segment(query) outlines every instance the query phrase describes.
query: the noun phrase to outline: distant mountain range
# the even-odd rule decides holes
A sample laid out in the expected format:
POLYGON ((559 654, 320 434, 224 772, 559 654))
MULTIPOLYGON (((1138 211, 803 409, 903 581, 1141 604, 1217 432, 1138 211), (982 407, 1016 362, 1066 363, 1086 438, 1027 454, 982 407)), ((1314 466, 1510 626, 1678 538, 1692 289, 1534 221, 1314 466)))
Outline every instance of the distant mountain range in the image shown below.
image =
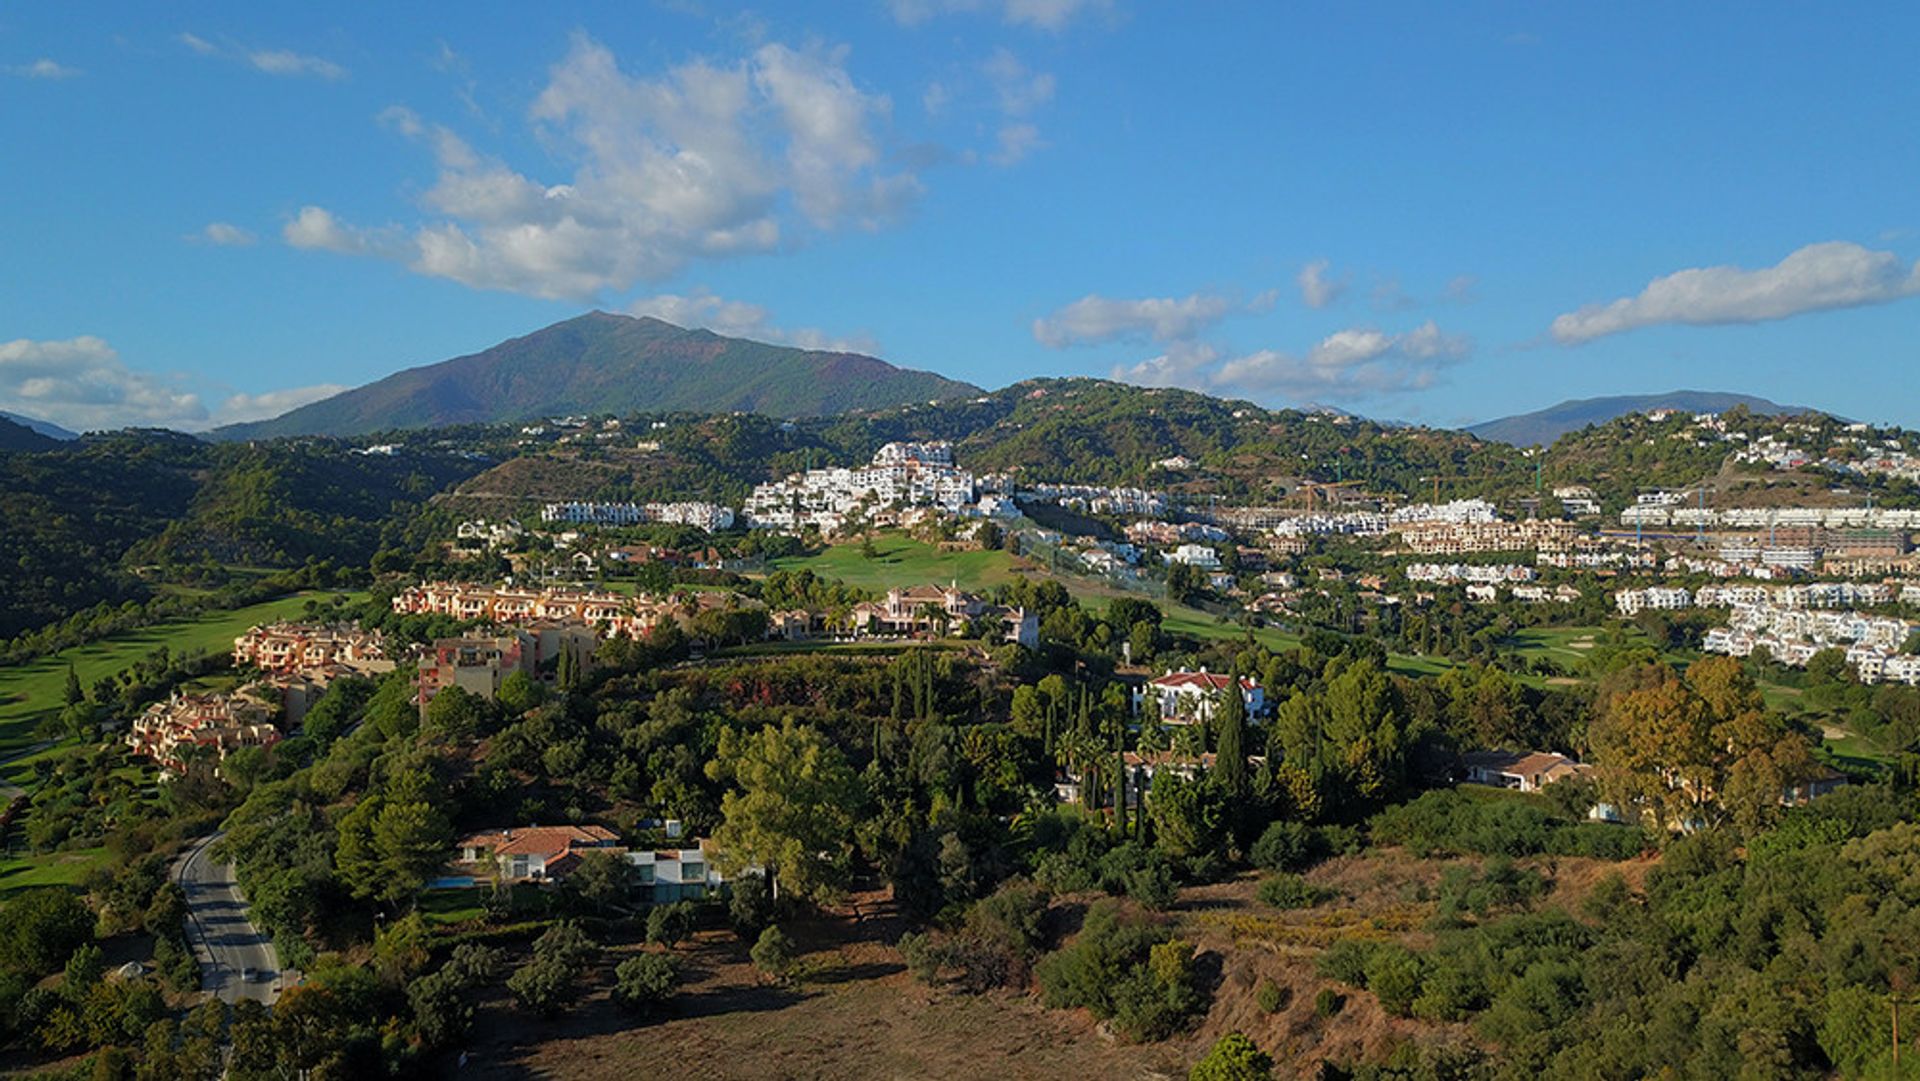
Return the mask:
POLYGON ((43 451, 57 448, 61 441, 20 423, 11 420, 7 414, 0 414, 0 451, 43 451))
POLYGON ((1673 409, 1695 413, 1722 412, 1742 404, 1754 413, 1773 415, 1823 412, 1809 407, 1781 405, 1760 397, 1735 393, 1680 390, 1661 394, 1610 396, 1565 401, 1542 410, 1490 420, 1464 429, 1481 439, 1519 446, 1550 445, 1562 435, 1633 413, 1661 409, 1673 409))
POLYGON ((353 436, 388 430, 461 424, 510 422, 574 414, 677 411, 714 412, 746 411, 781 417, 817 416, 980 394, 980 388, 928 372, 904 369, 861 354, 799 349, 727 337, 663 322, 595 311, 473 354, 407 370, 268 420, 224 427, 211 433, 216 440, 302 435, 353 436))
POLYGON ((0 410, 0 421, 8 421, 15 425, 26 428, 50 439, 63 441, 77 439, 79 434, 62 427, 40 419, 0 410))

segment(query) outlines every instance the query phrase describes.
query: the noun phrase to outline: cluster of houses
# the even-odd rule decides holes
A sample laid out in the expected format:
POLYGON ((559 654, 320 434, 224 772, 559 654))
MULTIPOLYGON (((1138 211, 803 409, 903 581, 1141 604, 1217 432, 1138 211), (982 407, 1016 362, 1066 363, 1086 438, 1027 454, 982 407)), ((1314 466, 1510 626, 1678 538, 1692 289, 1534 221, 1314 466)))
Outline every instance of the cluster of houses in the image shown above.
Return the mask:
POLYGON ((1803 667, 1818 651, 1841 647, 1862 682, 1895 681, 1920 684, 1920 659, 1900 652, 1919 625, 1894 617, 1877 617, 1851 611, 1789 609, 1765 605, 1742 605, 1732 608, 1727 626, 1707 631, 1702 648, 1707 652, 1744 657, 1763 647, 1778 663, 1803 667))
POLYGON ((1413 563, 1405 569, 1405 577, 1411 582, 1510 584, 1532 582, 1536 577, 1536 572, 1532 567, 1521 564, 1463 564, 1413 563))
POLYGON ((1676 586, 1659 586, 1619 591, 1613 597, 1620 613, 1630 615, 1646 610, 1678 610, 1694 607, 1745 607, 1793 610, 1818 609, 1867 608, 1894 603, 1920 605, 1920 584, 1865 583, 1846 581, 1826 581, 1774 586, 1755 585, 1703 586, 1693 590, 1676 586))
POLYGON ((609 526, 626 526, 650 523, 686 525, 712 533, 732 528, 736 517, 733 509, 716 503, 691 501, 659 503, 566 501, 549 503, 542 508, 541 517, 543 522, 609 526))
POLYGON ((237 748, 272 745, 282 739, 282 733, 272 722, 272 708, 265 702, 246 693, 218 694, 185 694, 176 692, 165 701, 154 703, 133 721, 124 739, 134 753, 152 760, 167 774, 182 774, 194 759, 207 756, 217 762, 237 748))
POLYGON ((151 705, 131 725, 124 740, 137 754, 155 761, 167 775, 181 773, 195 756, 210 756, 218 761, 235 748, 272 745, 283 737, 278 722, 295 727, 331 682, 345 675, 373 676, 395 668, 382 635, 350 623, 332 624, 281 622, 253 626, 234 639, 233 658, 236 667, 253 672, 255 676, 232 693, 174 694, 168 700, 151 705))
POLYGON ((814 469, 755 487, 746 504, 745 515, 748 526, 797 534, 812 528, 829 535, 838 533, 851 517, 862 515, 871 521, 881 512, 901 508, 927 508, 950 515, 1003 516, 1013 512, 1010 500, 999 499, 984 505, 978 502, 981 493, 1003 490, 999 483, 982 483, 970 472, 954 465, 948 443, 891 443, 882 447, 867 467, 814 469))
POLYGON ((1920 509, 1891 509, 1883 507, 1778 507, 1712 508, 1686 505, 1676 498, 1652 502, 1639 502, 1621 511, 1620 522, 1623 527, 1668 527, 1762 531, 1791 527, 1814 527, 1833 530, 1895 530, 1909 533, 1920 528, 1920 509))
POLYGON ((1570 522, 1542 519, 1511 521, 1492 519, 1467 518, 1463 519, 1423 519, 1397 523, 1391 527, 1408 551, 1421 555, 1458 555, 1482 552, 1534 551, 1543 548, 1563 548, 1576 539, 1579 530, 1570 522))
POLYGON ((364 630, 356 623, 324 624, 283 622, 253 626, 234 640, 233 657, 236 668, 258 670, 260 677, 246 692, 277 703, 287 724, 298 725, 311 705, 332 681, 344 675, 374 676, 394 669, 383 636, 376 630, 364 630))
POLYGON ((1536 552, 1536 565, 1571 570, 1652 570, 1658 565, 1657 555, 1648 544, 1630 539, 1606 537, 1577 537, 1565 541, 1542 544, 1536 552))
POLYGON ((1166 517, 1172 505, 1166 492, 1148 489, 1070 484, 1037 483, 1021 489, 1021 497, 1035 501, 1050 503, 1091 514, 1120 517, 1158 519, 1166 517))

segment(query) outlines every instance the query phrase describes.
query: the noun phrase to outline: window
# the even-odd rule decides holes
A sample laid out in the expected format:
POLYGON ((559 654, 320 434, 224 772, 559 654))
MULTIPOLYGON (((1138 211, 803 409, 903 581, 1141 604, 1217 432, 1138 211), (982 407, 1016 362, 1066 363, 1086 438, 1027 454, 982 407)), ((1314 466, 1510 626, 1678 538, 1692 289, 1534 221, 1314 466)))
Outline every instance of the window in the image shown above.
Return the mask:
POLYGON ((683 862, 681 866, 681 873, 680 877, 682 882, 702 882, 705 877, 705 868, 703 863, 697 862, 683 862))
POLYGON ((650 885, 654 883, 655 879, 655 866, 651 863, 638 865, 638 879, 640 884, 645 885, 650 885))

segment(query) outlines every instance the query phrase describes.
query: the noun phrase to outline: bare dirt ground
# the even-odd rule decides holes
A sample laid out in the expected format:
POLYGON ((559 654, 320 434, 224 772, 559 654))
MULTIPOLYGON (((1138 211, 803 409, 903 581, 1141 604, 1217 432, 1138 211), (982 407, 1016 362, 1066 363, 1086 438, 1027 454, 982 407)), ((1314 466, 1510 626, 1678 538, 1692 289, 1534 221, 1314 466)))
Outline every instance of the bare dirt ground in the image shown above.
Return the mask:
POLYGON ((1108 1034, 1084 1011, 1048 1011, 1032 996, 1011 991, 975 997, 929 989, 912 980, 892 943, 906 926, 869 896, 857 922, 849 913, 791 927, 801 951, 795 979, 776 985, 753 969, 744 946, 728 931, 710 931, 676 949, 685 978, 672 1011, 660 1020, 635 1019, 607 997, 612 966, 642 946, 612 951, 589 997, 560 1019, 530 1027, 498 1003, 481 1010, 463 1078, 551 1078, 693 1077, 719 1079, 829 1079, 853 1081, 931 1078, 1108 1078, 1125 1081, 1183 1077, 1195 1054, 1186 1043, 1131 1046, 1108 1034))
MULTIPOLYGON (((1313 908, 1279 912, 1254 900, 1259 874, 1186 890, 1171 917, 1179 934, 1195 943, 1197 967, 1213 998, 1209 1012, 1189 1033, 1158 1045, 1128 1045, 1083 1011, 1048 1011, 1034 993, 1007 991, 977 997, 914 982, 892 944, 907 927, 881 895, 864 895, 857 920, 850 909, 790 927, 802 952, 796 977, 782 985, 766 980, 751 966, 744 945, 726 931, 707 931, 676 950, 686 977, 671 1014, 655 1020, 633 1018, 608 999, 612 967, 641 946, 611 948, 587 998, 563 1018, 530 1025, 500 1002, 482 1009, 464 1077, 566 1079, 682 1076, 721 1079, 830 1079, 852 1081, 1097 1078, 1130 1081, 1179 1078, 1225 1032, 1242 1031, 1274 1056, 1279 1078, 1313 1077, 1322 1058, 1343 1063, 1380 1059, 1401 1043, 1469 1041, 1469 1028, 1390 1017, 1367 992, 1338 987, 1344 1002, 1333 1016, 1318 1016, 1314 998, 1328 983, 1315 969, 1322 951, 1343 938, 1395 940, 1417 949, 1430 945, 1431 891, 1449 863, 1391 851, 1334 859, 1306 876, 1334 896, 1313 908), (1281 989, 1282 1005, 1271 1014, 1260 1008, 1255 993, 1264 980, 1281 989)), ((1545 903, 1579 911, 1579 903, 1602 877, 1617 870, 1638 890, 1653 861, 1606 862, 1563 857, 1529 862, 1554 883, 1545 903)), ((1076 909, 1090 897, 1063 901, 1076 909)))

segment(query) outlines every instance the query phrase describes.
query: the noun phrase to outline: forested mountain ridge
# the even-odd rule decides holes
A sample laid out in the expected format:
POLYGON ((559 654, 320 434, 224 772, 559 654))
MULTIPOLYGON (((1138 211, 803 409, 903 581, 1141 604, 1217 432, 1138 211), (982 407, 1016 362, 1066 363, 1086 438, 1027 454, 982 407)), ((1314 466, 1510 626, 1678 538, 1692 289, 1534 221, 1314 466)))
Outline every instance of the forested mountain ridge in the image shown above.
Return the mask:
POLYGON ((1752 413, 1770 415, 1816 413, 1807 407, 1781 405, 1760 397, 1736 393, 1680 390, 1660 394, 1608 396, 1567 400, 1537 411, 1503 417, 1468 426, 1465 430, 1480 438, 1524 447, 1552 445, 1560 437, 1588 426, 1603 424, 1621 417, 1655 410, 1670 409, 1688 413, 1719 413, 1743 405, 1752 413))
POLYGON ((299 435, 357 436, 383 430, 526 421, 552 416, 686 410, 709 413, 743 411, 784 417, 813 416, 980 393, 976 387, 927 372, 902 369, 875 358, 852 353, 796 349, 681 328, 662 321, 594 311, 469 355, 402 371, 270 420, 219 428, 216 437, 238 439, 299 435))
POLYGON ((483 467, 481 463, 453 454, 362 455, 331 442, 283 441, 252 446, 211 444, 170 431, 130 430, 63 444, 44 452, 0 454, 0 594, 0 638, 47 623, 103 601, 143 600, 149 590, 133 570, 142 565, 236 564, 259 567, 297 567, 315 559, 362 565, 400 531, 431 495, 483 467))

